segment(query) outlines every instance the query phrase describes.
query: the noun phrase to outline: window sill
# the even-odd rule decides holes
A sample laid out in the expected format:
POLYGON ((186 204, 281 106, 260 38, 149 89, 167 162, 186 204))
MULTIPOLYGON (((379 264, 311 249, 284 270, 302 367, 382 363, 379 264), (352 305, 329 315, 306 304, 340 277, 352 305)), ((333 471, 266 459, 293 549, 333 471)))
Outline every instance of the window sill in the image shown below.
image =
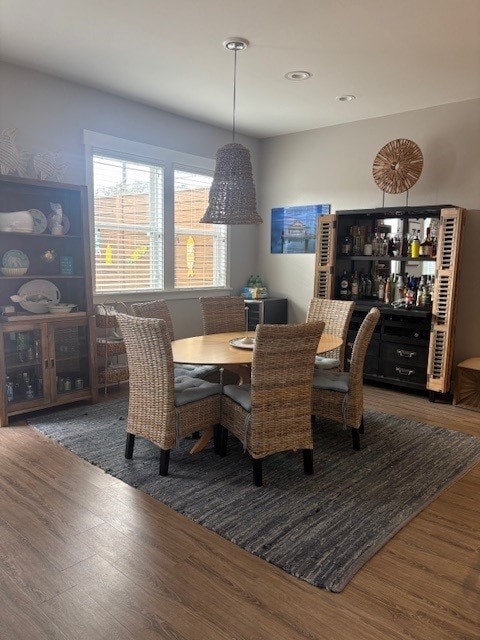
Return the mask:
POLYGON ((166 290, 153 290, 141 292, 96 293, 92 296, 94 304, 122 302, 128 303, 137 302, 143 302, 156 299, 174 300, 191 299, 197 299, 202 296, 232 295, 232 287, 209 287, 211 288, 166 290))

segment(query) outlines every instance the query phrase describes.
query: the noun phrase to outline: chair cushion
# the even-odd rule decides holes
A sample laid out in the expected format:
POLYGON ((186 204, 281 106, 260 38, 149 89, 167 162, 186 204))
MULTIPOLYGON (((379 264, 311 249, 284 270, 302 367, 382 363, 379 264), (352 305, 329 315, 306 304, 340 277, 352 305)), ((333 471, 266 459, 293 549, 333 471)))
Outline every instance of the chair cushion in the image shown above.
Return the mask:
POLYGON ((335 358, 328 358, 320 356, 315 356, 315 368, 322 370, 326 370, 333 369, 339 367, 340 363, 339 359, 335 358))
POLYGON ((223 393, 241 406, 245 411, 250 412, 252 407, 251 402, 251 384, 244 384, 242 385, 225 385, 223 388, 223 393))
POLYGON ((175 378, 175 406, 179 407, 208 397, 217 394, 221 394, 222 390, 222 385, 187 376, 180 376, 175 378))
POLYGON ((188 376, 194 378, 203 378, 208 375, 216 372, 220 368, 215 365, 209 365, 181 364, 174 366, 174 373, 175 377, 184 376, 188 376))
POLYGON ((315 371, 313 379, 313 388, 339 392, 347 393, 349 389, 349 372, 336 373, 325 371, 315 371))

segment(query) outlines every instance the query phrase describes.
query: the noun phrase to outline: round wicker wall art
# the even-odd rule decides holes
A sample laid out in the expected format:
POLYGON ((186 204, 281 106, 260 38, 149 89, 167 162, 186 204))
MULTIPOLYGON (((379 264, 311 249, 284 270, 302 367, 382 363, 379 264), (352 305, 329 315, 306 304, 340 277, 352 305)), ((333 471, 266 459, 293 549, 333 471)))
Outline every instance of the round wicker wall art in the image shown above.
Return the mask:
POLYGON ((416 183, 420 176, 423 168, 423 156, 421 151, 417 144, 408 139, 397 139, 387 143, 378 153, 373 164, 373 176, 377 185, 382 191, 392 194, 398 194, 408 190, 416 183))

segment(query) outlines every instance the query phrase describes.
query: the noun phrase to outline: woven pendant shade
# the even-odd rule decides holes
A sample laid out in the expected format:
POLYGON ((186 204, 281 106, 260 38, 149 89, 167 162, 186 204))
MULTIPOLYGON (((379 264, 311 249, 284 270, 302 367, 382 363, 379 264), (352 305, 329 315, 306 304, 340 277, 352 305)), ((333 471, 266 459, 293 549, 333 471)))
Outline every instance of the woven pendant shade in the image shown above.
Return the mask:
POLYGON ((257 211, 256 202, 256 195, 249 150, 244 146, 238 143, 229 143, 218 149, 216 156, 216 166, 209 196, 209 204, 205 213, 200 222, 204 223, 225 224, 261 224, 262 220, 257 211))

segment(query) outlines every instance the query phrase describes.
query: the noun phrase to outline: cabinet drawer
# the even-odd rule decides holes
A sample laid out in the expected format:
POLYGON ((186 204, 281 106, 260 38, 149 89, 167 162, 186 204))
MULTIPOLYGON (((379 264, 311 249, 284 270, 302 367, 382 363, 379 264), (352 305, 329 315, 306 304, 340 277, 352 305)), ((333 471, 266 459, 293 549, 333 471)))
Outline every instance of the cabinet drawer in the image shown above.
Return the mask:
POLYGON ((400 366, 404 366, 408 368, 413 368, 426 367, 427 363, 427 348, 413 345, 407 345, 384 342, 381 346, 381 357, 383 361, 390 361, 400 366))
POLYGON ((416 361, 409 363, 402 363, 382 361, 380 367, 382 375, 388 378, 393 378, 404 381, 426 384, 427 379, 426 366, 418 365, 416 361))
MULTIPOLYGON (((368 347, 364 363, 364 368, 363 370, 365 374, 378 374, 379 362, 379 342, 371 342, 368 347)), ((353 344, 353 340, 348 340, 346 345, 345 354, 345 370, 349 371, 353 344)))
MULTIPOLYGON (((380 341, 372 339, 368 346, 366 354, 367 356, 376 357, 378 358, 379 354, 380 341)), ((348 357, 350 357, 353 348, 354 340, 355 342, 356 333, 352 332, 348 333, 345 351, 348 357)))

